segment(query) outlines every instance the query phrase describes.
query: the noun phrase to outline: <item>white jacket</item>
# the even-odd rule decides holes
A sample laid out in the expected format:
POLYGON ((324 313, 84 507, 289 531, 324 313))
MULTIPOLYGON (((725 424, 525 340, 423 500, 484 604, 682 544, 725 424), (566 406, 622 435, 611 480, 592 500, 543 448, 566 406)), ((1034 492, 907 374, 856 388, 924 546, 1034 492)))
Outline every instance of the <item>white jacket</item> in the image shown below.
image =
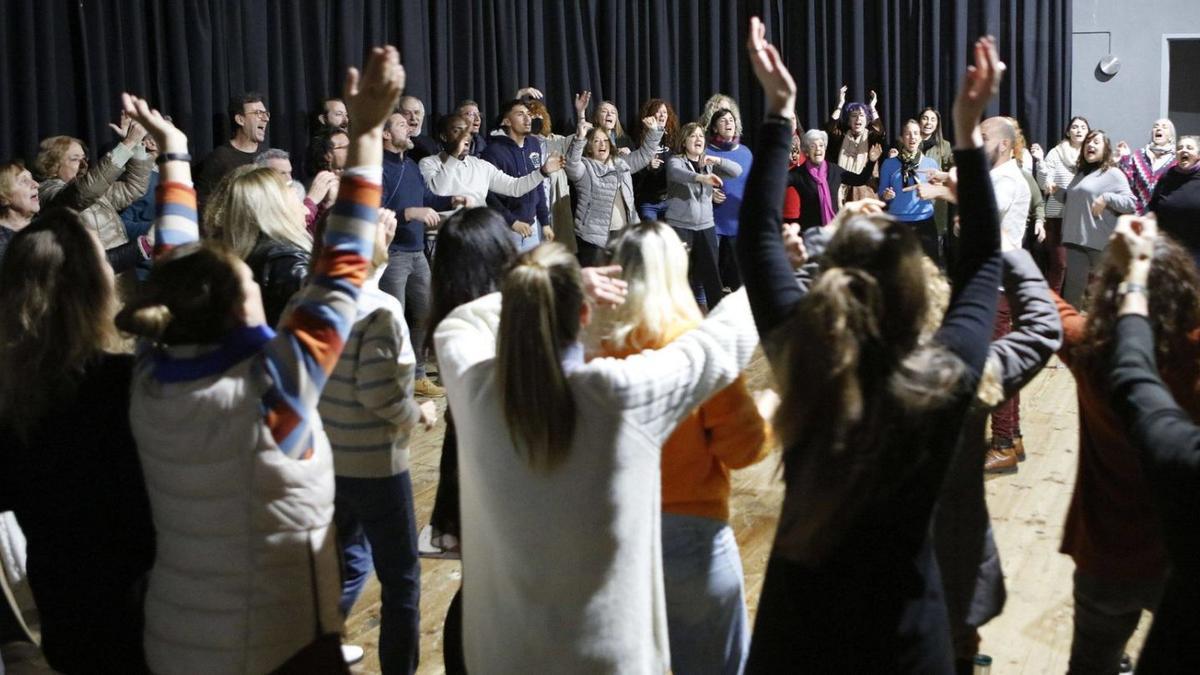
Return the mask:
POLYGON ((597 359, 566 370, 577 412, 574 442, 564 463, 549 472, 531 470, 516 450, 505 424, 494 359, 502 298, 498 292, 457 308, 436 328, 435 343, 458 433, 463 531, 464 645, 468 671, 494 673, 664 673, 670 668, 661 559, 660 457, 662 444, 687 414, 717 390, 729 385, 749 361, 758 340, 744 290, 726 298, 699 326, 662 349, 619 359, 597 359))

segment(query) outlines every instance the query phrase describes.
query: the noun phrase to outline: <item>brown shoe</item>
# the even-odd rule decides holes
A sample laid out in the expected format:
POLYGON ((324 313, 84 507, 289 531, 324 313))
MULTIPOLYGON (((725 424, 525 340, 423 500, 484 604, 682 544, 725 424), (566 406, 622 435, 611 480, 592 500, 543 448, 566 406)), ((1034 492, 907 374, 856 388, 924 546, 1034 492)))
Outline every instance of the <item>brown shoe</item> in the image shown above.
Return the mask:
POLYGON ((430 378, 426 377, 415 381, 414 386, 414 392, 416 396, 428 398, 437 398, 445 395, 445 389, 435 384, 430 378))
POLYGON ((1015 473, 1018 469, 1018 460, 1014 448, 994 448, 988 450, 985 456, 984 472, 988 474, 1004 474, 1015 473))
POLYGON ((1024 462, 1026 459, 1026 454, 1023 442, 1023 437, 1019 436, 1013 439, 1013 447, 1016 456, 1019 462, 1024 462))

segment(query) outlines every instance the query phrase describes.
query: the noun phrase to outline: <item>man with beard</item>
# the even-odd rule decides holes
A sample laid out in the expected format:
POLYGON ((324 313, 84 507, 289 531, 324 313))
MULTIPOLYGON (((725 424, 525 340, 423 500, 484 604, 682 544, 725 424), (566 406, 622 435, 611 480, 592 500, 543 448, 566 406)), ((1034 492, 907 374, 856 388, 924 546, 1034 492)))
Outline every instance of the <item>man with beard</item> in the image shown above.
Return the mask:
POLYGON ((237 167, 253 163, 264 141, 270 115, 260 94, 256 92, 247 92, 231 99, 228 111, 234 132, 229 142, 213 149, 198 165, 195 180, 199 200, 202 205, 224 176, 237 167))

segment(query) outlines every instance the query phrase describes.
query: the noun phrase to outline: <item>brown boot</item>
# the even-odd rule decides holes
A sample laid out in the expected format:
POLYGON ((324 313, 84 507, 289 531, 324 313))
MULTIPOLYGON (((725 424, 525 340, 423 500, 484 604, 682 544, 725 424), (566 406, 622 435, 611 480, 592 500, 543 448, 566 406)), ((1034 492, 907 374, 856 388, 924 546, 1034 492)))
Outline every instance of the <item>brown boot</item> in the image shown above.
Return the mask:
POLYGON ((1023 437, 1018 436, 1013 439, 1013 449, 1019 462, 1024 462, 1026 458, 1026 454, 1023 442, 1023 437))
POLYGON ((1004 474, 1015 473, 1018 469, 1018 461, 1016 453, 1013 447, 1002 448, 998 447, 993 447, 986 452, 985 459, 984 472, 987 474, 1004 474))

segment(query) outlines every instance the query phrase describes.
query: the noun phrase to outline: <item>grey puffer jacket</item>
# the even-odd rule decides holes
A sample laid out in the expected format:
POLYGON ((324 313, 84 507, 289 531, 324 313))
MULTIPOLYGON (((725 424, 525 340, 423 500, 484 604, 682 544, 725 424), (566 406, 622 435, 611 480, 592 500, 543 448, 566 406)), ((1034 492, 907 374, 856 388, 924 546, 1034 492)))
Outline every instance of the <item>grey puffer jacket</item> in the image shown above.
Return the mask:
POLYGON ((719 163, 713 166, 703 166, 701 172, 695 171, 690 161, 685 156, 680 155, 669 158, 667 166, 667 186, 668 196, 665 220, 671 226, 688 230, 704 230, 715 226, 712 199, 714 188, 708 184, 696 182, 696 176, 702 173, 718 173, 731 177, 740 176, 743 171, 742 167, 728 158, 719 158, 719 163))
POLYGON ((606 245, 608 236, 613 220, 614 204, 619 195, 625 210, 627 223, 639 222, 632 182, 632 174, 645 168, 653 158, 663 133, 661 127, 647 131, 641 147, 624 157, 614 156, 609 163, 602 163, 594 159, 581 157, 587 141, 573 136, 566 160, 566 175, 571 180, 576 196, 575 231, 579 238, 591 244, 602 247, 606 245))

